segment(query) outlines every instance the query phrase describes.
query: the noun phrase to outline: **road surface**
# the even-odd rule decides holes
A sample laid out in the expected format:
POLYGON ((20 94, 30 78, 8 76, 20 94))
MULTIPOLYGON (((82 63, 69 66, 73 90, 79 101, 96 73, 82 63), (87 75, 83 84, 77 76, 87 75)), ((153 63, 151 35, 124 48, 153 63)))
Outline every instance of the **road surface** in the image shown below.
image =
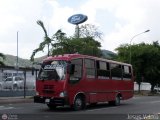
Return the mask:
POLYGON ((47 106, 44 104, 32 103, 27 103, 7 104, 0 104, 0 115, 2 119, 3 120, 7 117, 13 120, 13 119, 20 120, 91 120, 119 120, 144 120, 142 119, 151 120, 160 120, 160 109, 160 96, 137 96, 139 97, 134 97, 130 100, 122 101, 120 106, 110 106, 106 103, 102 103, 95 106, 88 106, 85 110, 81 111, 74 111, 71 109, 67 107, 64 108, 60 107, 54 110, 49 110, 47 106))

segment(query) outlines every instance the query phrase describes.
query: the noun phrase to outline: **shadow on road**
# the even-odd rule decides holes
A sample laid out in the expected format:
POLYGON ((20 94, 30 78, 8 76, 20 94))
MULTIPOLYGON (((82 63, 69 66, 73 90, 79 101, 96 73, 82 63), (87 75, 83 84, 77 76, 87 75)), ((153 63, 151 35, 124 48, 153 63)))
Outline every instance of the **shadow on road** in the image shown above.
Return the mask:
MULTIPOLYGON (((61 113, 70 113, 75 112, 75 113, 80 111, 76 111, 75 111, 71 108, 66 106, 64 107, 58 107, 54 109, 49 109, 46 105, 46 108, 45 109, 41 109, 41 112, 46 112, 46 113, 50 112, 61 113)), ((93 110, 97 109, 110 108, 116 107, 117 106, 110 105, 107 103, 98 103, 100 104, 92 105, 87 105, 86 109, 82 110, 81 109, 82 112, 88 110, 93 110)), ((124 103, 121 103, 120 107, 121 106, 125 106, 129 104, 124 103)))

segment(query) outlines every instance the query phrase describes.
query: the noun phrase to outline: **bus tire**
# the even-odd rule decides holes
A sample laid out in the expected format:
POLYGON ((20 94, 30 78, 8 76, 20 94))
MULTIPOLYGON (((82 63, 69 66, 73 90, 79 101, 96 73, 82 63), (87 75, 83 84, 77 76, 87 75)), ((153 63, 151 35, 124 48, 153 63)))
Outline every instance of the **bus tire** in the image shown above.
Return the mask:
POLYGON ((81 96, 77 96, 74 101, 73 108, 76 112, 77 111, 81 110, 85 108, 85 99, 81 96))
POLYGON ((56 105, 51 104, 47 104, 48 108, 51 110, 56 109, 56 105))
POLYGON ((109 101, 109 105, 119 106, 120 104, 120 97, 121 96, 117 95, 114 101, 109 101))
POLYGON ((121 96, 117 95, 115 100, 115 104, 114 102, 115 106, 119 106, 120 104, 120 97, 121 96))

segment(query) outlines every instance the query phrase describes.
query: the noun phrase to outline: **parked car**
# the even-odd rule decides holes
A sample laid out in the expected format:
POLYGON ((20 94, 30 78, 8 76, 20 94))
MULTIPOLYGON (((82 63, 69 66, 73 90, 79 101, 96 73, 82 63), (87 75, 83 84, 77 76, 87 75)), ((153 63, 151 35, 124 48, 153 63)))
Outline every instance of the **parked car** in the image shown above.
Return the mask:
POLYGON ((16 76, 12 76, 14 77, 8 77, 3 81, 1 83, 1 89, 10 89, 15 90, 24 88, 24 78, 22 77, 16 76))
MULTIPOLYGON (((20 76, 14 76, 12 77, 8 77, 2 81, 0 81, 0 90, 8 89, 15 90, 20 89, 24 89, 24 77, 20 76)), ((35 88, 35 82, 36 81, 32 80, 32 78, 28 78, 27 80, 26 78, 25 89, 32 90, 36 89, 35 88)))
POLYGON ((2 82, 0 82, 0 90, 4 89, 2 87, 2 82))
POLYGON ((154 89, 154 90, 156 93, 160 93, 160 87, 157 87, 157 85, 154 89))

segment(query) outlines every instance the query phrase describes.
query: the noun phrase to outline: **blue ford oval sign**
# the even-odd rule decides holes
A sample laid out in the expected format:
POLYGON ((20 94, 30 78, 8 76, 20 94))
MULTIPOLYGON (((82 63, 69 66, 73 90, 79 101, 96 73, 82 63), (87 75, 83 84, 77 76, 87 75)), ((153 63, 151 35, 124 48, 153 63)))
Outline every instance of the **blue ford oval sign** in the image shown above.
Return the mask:
POLYGON ((88 18, 86 15, 80 14, 74 14, 76 15, 72 15, 72 16, 68 18, 68 21, 69 23, 77 25, 86 21, 88 18))

